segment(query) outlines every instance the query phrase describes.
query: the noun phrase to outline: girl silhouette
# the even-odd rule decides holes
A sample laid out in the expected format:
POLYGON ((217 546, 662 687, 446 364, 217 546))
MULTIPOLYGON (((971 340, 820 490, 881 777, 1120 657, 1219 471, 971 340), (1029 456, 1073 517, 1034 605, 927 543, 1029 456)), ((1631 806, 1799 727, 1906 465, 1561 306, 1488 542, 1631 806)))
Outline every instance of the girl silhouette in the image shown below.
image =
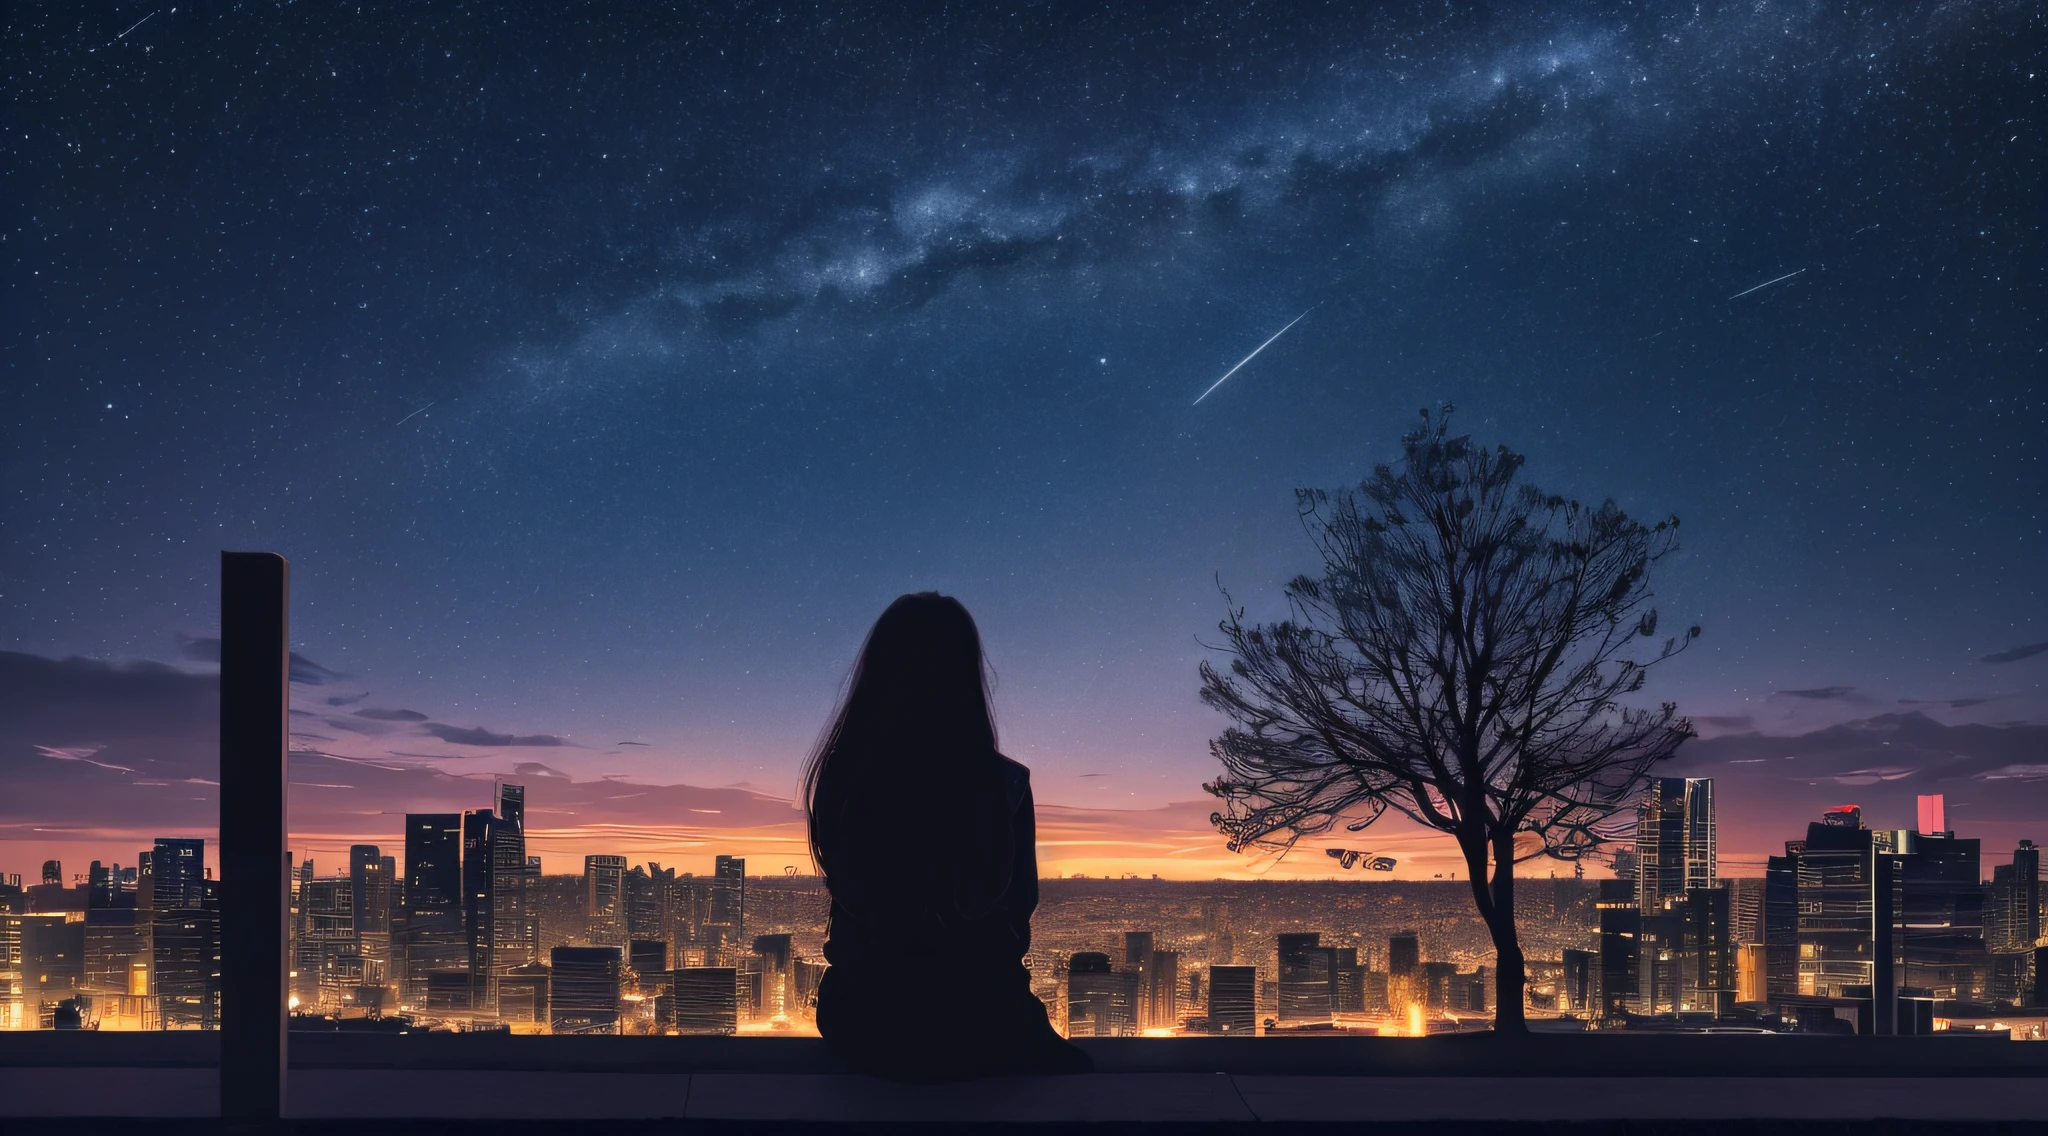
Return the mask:
POLYGON ((866 639, 842 702, 809 759, 803 785, 812 851, 832 898, 825 973, 818 992, 817 1027, 835 1053, 856 1070, 900 1080, 945 1080, 988 1075, 1089 1071, 1091 1060, 1055 1033, 1022 965, 1037 897, 1034 807, 1026 768, 998 753, 979 632, 967 610, 953 598, 929 592, 901 596, 881 615, 866 639))

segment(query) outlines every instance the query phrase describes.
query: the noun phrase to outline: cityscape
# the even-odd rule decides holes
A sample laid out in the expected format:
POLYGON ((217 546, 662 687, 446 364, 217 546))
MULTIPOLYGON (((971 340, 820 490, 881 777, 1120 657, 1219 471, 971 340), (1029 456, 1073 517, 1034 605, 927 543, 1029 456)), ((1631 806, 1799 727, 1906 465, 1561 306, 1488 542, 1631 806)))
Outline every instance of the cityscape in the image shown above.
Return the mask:
MULTIPOLYGON (((1527 1012, 1534 1029, 1917 1035, 1968 1029, 2042 1041, 2048 1002, 2040 847, 2028 839, 2005 851, 1949 829, 1943 795, 1920 796, 1911 828, 1874 828, 1853 803, 1817 815, 1756 878, 1721 874, 1712 778, 1656 778, 1637 807, 1635 841, 1615 856, 1615 879, 1525 878, 1517 914, 1528 965, 1527 1012)), ((291 884, 290 995, 294 1030, 662 1035, 810 1035, 830 901, 818 876, 748 873, 745 858, 719 854, 706 874, 605 854, 585 855, 580 873, 549 873, 525 845, 526 786, 500 781, 488 806, 459 813, 407 813, 402 845, 355 844, 344 864, 295 858, 291 884)), ((1077 876, 1043 880, 1027 968, 1055 1026, 1066 1036, 1426 1035, 1490 1028, 1493 951, 1465 880, 1199 881, 1077 876)), ((8 1029, 191 1030, 217 1027, 220 995, 219 890, 200 838, 160 838, 130 865, 96 862, 70 877, 52 860, 34 883, 0 873, 0 1026, 8 1029)))

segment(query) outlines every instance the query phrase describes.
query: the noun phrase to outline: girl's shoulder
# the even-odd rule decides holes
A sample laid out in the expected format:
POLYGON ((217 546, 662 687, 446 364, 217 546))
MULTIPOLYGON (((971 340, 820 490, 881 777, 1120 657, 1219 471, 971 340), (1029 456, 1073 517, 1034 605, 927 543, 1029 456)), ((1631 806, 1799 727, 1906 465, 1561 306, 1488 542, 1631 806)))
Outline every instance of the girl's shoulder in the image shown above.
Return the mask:
POLYGON ((1030 772, 1028 767, 1004 755, 998 753, 1004 786, 1013 803, 1024 794, 1029 792, 1029 782, 1030 772))

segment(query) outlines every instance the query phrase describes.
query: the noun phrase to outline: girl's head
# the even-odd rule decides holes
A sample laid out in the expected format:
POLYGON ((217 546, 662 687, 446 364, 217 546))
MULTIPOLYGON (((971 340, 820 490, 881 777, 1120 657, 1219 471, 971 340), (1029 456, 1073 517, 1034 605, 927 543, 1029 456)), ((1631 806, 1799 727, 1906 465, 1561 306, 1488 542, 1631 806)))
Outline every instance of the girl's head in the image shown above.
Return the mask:
POLYGON ((870 866, 901 872, 906 862, 952 862, 974 880, 1008 872, 988 862, 998 852, 1007 864, 1007 835, 990 847, 990 828, 1007 831, 1007 825, 987 813, 1002 802, 1000 761, 980 637, 972 617, 957 600, 930 591, 901 596, 884 611, 867 636, 837 711, 810 757, 803 782, 814 859, 834 884, 835 892, 857 887, 870 866))

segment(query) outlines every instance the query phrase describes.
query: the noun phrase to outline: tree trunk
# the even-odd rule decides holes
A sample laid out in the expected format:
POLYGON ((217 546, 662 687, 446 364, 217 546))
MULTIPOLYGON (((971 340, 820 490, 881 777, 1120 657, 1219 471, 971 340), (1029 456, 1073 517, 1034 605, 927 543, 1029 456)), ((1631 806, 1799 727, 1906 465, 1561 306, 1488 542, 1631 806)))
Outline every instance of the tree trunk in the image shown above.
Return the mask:
POLYGON ((1481 917, 1486 924, 1496 950, 1496 967, 1494 1028, 1497 1033, 1526 1034, 1525 997, 1526 976, 1525 963, 1515 922, 1513 833, 1509 832, 1491 841, 1491 880, 1486 880, 1487 846, 1483 843, 1466 850, 1474 893, 1481 917))

